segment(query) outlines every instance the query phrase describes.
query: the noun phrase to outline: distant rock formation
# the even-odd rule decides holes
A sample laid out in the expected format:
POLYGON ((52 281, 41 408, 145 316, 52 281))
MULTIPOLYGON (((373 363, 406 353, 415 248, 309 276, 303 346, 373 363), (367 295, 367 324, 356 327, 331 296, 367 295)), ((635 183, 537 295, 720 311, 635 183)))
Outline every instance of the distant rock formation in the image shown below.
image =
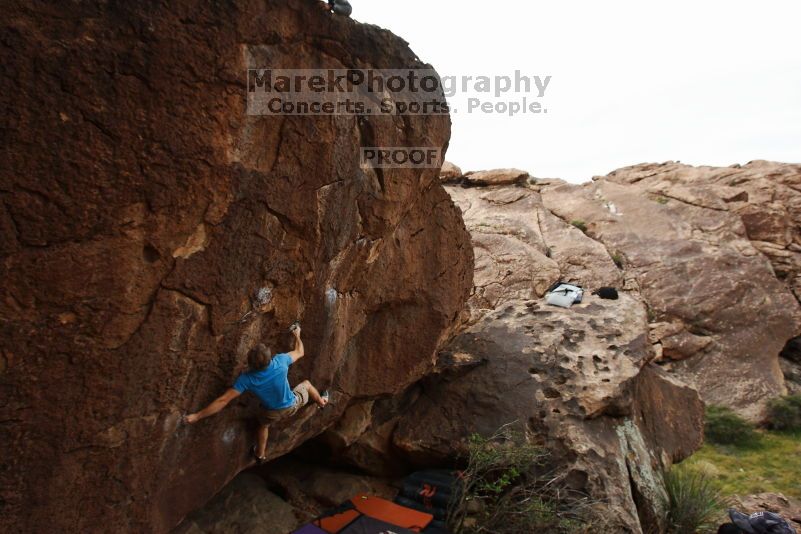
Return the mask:
POLYGON ((478 186, 495 185, 509 185, 524 182, 529 176, 528 172, 512 168, 499 169, 480 171, 472 171, 465 174, 465 179, 469 184, 478 186))
POLYGON ((165 532, 210 498, 248 464, 256 400, 246 397, 219 415, 189 428, 180 424, 181 414, 200 408, 231 385, 251 347, 262 339, 278 351, 288 347, 287 324, 302 320, 307 355, 289 375, 293 383, 305 378, 332 391, 332 403, 323 413, 311 408, 271 431, 269 456, 280 456, 336 422, 352 401, 399 393, 430 370, 438 345, 457 321, 472 284, 472 252, 461 216, 440 184, 435 169, 385 169, 380 175, 359 165, 360 146, 446 146, 450 119, 442 115, 395 118, 343 116, 247 116, 244 78, 248 67, 424 68, 404 42, 387 31, 326 12, 317 0, 273 0, 249 3, 171 2, 161 4, 126 2, 38 3, 6 7, 4 15, 3 130, 0 218, 0 360, 2 463, 0 470, 0 531, 165 532))
POLYGON ((463 174, 462 170, 457 166, 450 162, 446 161, 442 165, 439 175, 442 181, 446 181, 461 178, 463 174))
POLYGON ((470 171, 466 173, 462 173, 461 169, 446 161, 440 173, 441 180, 447 183, 452 182, 457 182, 474 186, 503 185, 509 185, 525 182, 529 177, 529 172, 512 168, 478 171, 470 171))
POLYGON ((801 297, 801 166, 758 161, 740 167, 693 167, 676 163, 638 165, 621 169, 585 185, 557 184, 542 190, 544 206, 566 221, 580 221, 589 235, 601 243, 622 264, 626 288, 639 292, 648 305, 652 339, 665 367, 697 388, 706 402, 728 406, 754 421, 764 418, 767 400, 787 391, 778 356, 787 342, 801 333, 801 309, 797 300, 801 297))

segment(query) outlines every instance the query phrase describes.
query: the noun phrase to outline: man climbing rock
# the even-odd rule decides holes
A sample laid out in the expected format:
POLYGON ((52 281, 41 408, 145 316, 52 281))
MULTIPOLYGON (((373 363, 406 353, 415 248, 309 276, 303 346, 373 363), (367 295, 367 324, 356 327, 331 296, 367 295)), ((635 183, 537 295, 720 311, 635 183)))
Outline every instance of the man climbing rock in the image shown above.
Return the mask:
POLYGON ((262 406, 258 416, 260 425, 257 436, 257 442, 251 451, 260 464, 266 459, 266 447, 269 431, 269 425, 294 414, 311 400, 322 408, 328 403, 327 393, 321 395, 315 387, 307 380, 300 383, 294 389, 290 388, 287 375, 289 367, 304 355, 304 347, 302 342, 300 325, 295 323, 290 330, 294 338, 294 347, 292 351, 275 355, 264 345, 260 344, 248 352, 248 361, 249 371, 240 375, 232 387, 201 411, 186 416, 185 421, 191 424, 217 413, 242 393, 250 391, 260 399, 262 406))

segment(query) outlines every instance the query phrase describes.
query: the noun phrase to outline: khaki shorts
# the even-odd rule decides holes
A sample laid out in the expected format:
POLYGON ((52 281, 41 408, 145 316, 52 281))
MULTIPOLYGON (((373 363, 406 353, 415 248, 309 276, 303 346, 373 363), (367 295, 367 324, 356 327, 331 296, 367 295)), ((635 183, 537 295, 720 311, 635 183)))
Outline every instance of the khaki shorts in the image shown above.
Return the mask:
POLYGON ((295 397, 294 405, 287 408, 276 410, 260 409, 258 416, 259 422, 266 425, 277 422, 287 417, 294 415, 299 409, 308 404, 309 398, 308 383, 304 382, 297 386, 292 390, 295 397))

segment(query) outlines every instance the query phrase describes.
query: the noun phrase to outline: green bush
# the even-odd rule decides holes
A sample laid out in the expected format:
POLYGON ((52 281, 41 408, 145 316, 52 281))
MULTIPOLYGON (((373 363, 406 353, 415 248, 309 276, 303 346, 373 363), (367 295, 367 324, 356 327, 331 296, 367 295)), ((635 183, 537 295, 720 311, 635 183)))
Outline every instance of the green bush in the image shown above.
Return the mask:
POLYGON ((667 497, 665 504, 665 524, 666 532, 672 534, 681 534, 702 532, 713 527, 716 520, 730 503, 723 497, 719 487, 705 474, 674 466, 664 474, 665 486, 667 497))
POLYGON ((587 232, 587 228, 586 223, 582 220, 572 220, 570 224, 577 228, 583 232, 585 233, 587 232))
POLYGON ((753 426, 747 421, 726 407, 710 405, 706 409, 706 416, 704 432, 706 440, 712 443, 720 445, 751 446, 757 443, 759 437, 753 426))
POLYGON ((470 437, 467 444, 467 465, 463 472, 463 490, 457 499, 450 503, 447 520, 449 529, 456 534, 476 534, 480 533, 507 534, 531 532, 577 533, 586 525, 578 516, 576 509, 582 508, 578 500, 567 505, 563 493, 552 491, 559 486, 553 479, 545 480, 536 473, 542 466, 547 454, 539 447, 530 443, 525 436, 514 432, 508 424, 488 438, 475 434, 470 437))
POLYGON ((769 403, 768 418, 768 425, 773 429, 783 431, 797 431, 801 430, 801 395, 792 395, 790 396, 784 396, 773 400, 769 403))
POLYGON ((624 267, 624 259, 622 254, 618 251, 615 252, 615 253, 611 255, 611 257, 614 263, 619 269, 623 269, 624 267))

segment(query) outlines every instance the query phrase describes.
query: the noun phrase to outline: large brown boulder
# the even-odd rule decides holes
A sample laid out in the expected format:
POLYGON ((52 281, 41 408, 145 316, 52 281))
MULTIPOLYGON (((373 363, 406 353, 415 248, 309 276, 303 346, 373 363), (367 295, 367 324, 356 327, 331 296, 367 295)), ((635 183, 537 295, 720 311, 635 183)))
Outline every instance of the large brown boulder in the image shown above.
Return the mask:
POLYGON ((172 534, 286 534, 296 528, 301 522, 292 506, 267 488, 267 482, 257 475, 250 473, 242 473, 237 476, 205 506, 191 514, 172 534))
POLYGON ((281 455, 336 422, 352 400, 398 393, 429 370, 438 344, 458 318, 472 283, 472 250, 459 213, 439 183, 437 170, 385 169, 380 175, 359 165, 360 146, 447 146, 449 117, 249 116, 245 113, 245 74, 247 67, 424 67, 401 39, 386 31, 325 12, 317 0, 220 3, 180 0, 166 3, 15 3, 4 8, 3 41, 6 49, 0 94, 4 111, 0 181, 0 340, 0 413, 3 456, 0 468, 0 530, 7 532, 60 531, 166 531, 206 501, 248 464, 255 400, 244 397, 220 415, 190 427, 180 425, 180 414, 202 407, 232 383, 250 347, 262 340, 279 350, 287 348, 286 325, 298 318, 303 322, 307 356, 292 369, 291 382, 306 378, 332 391, 333 404, 321 413, 311 408, 271 432, 269 455, 281 455))
POLYGON ((391 500, 397 495, 398 490, 390 485, 388 481, 380 478, 356 474, 343 470, 330 468, 309 462, 300 461, 287 456, 258 468, 257 472, 271 485, 279 489, 293 505, 302 509, 308 517, 315 517, 326 511, 338 506, 359 494, 369 494, 391 500))
POLYGON ((801 271, 801 166, 755 161, 742 167, 693 167, 676 163, 638 165, 621 169, 585 185, 553 184, 541 189, 544 206, 564 220, 579 224, 610 251, 625 269, 626 286, 637 289, 648 304, 653 340, 670 370, 698 388, 706 402, 729 406, 754 421, 763 418, 768 400, 786 391, 778 356, 787 341, 801 333, 798 278, 801 271))

